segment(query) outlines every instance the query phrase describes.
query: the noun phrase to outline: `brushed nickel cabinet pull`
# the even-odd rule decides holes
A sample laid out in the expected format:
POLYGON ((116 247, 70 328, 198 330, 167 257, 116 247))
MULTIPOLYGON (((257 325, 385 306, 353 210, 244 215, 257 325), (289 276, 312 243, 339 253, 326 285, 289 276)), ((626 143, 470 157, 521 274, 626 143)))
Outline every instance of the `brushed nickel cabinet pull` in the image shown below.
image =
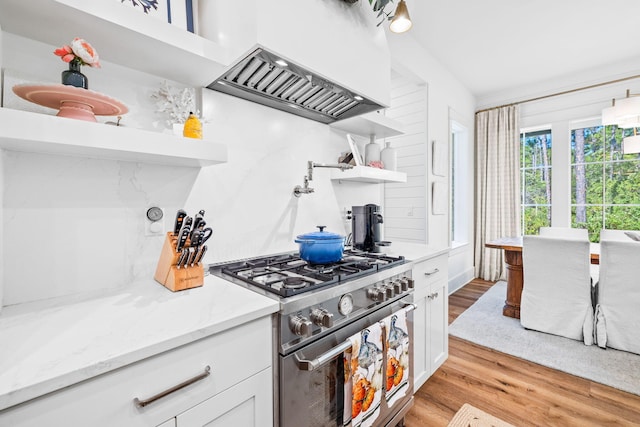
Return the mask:
POLYGON ((190 385, 205 378, 209 376, 211 368, 207 365, 204 369, 204 372, 175 386, 161 392, 145 400, 141 400, 136 397, 133 401, 136 406, 140 408, 144 407, 172 393, 190 385))
POLYGON ((425 276, 429 276, 439 272, 439 270, 440 269, 436 268, 430 272, 424 272, 425 276))

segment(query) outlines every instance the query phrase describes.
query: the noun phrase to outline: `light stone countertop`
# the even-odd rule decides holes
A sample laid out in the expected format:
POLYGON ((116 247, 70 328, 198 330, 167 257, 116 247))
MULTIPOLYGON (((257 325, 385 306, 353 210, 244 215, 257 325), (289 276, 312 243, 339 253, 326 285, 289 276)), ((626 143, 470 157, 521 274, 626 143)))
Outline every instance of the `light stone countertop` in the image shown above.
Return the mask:
MULTIPOLYGON (((0 410, 127 365, 270 314, 279 310, 279 303, 274 299, 266 297, 220 278, 208 275, 202 287, 174 293, 152 280, 134 284, 123 290, 78 301, 41 301, 36 303, 4 307, 0 316, 0 410)), ((416 243, 394 242, 383 253, 394 256, 403 255, 407 261, 418 262, 449 252, 449 247, 433 247, 416 243)))
POLYGON ((384 247, 382 252, 391 256, 404 256, 407 261, 418 262, 438 256, 449 252, 450 248, 446 246, 435 247, 423 244, 403 242, 394 242, 390 246, 384 247))
POLYGON ((152 280, 134 284, 122 290, 80 301, 63 303, 42 301, 38 303, 4 307, 0 315, 0 410, 200 339, 278 311, 279 303, 274 299, 263 296, 220 278, 210 275, 205 277, 204 286, 174 293, 152 280))

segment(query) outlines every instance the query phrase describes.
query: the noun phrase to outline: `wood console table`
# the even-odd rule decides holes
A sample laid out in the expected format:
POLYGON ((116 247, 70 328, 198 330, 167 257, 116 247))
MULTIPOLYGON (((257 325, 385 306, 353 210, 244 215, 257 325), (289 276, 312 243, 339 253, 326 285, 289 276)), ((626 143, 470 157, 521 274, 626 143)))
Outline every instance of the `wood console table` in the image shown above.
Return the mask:
MULTIPOLYGON (((503 249, 507 273, 507 293, 504 307, 502 315, 520 319, 520 308, 521 296, 524 282, 523 277, 522 248, 522 243, 523 239, 520 235, 519 237, 506 237, 486 242, 485 246, 489 248, 503 249)), ((591 264, 599 264, 599 245, 591 244, 591 264)))

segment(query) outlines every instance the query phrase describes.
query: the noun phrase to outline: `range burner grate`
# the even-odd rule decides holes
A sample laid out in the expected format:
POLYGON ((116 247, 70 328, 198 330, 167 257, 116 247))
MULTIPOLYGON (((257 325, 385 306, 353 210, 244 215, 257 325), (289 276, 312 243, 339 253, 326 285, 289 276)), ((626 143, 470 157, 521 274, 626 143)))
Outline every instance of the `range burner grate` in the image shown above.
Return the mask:
POLYGON ((340 262, 324 265, 316 265, 308 263, 300 258, 298 253, 294 253, 263 257, 228 263, 211 267, 214 272, 218 269, 225 275, 238 279, 246 283, 279 295, 283 297, 287 297, 337 284, 404 263, 404 257, 393 257, 382 254, 375 254, 354 250, 346 250, 343 258, 340 262))

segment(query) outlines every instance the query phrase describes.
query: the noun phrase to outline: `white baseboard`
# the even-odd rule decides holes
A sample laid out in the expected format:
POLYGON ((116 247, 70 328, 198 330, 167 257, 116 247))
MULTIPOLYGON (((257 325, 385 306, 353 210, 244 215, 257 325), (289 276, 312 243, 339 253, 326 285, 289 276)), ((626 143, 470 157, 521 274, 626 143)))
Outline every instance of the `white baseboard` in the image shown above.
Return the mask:
POLYGON ((450 295, 471 281, 474 277, 474 268, 472 267, 468 269, 453 277, 450 277, 448 283, 448 291, 450 295))

